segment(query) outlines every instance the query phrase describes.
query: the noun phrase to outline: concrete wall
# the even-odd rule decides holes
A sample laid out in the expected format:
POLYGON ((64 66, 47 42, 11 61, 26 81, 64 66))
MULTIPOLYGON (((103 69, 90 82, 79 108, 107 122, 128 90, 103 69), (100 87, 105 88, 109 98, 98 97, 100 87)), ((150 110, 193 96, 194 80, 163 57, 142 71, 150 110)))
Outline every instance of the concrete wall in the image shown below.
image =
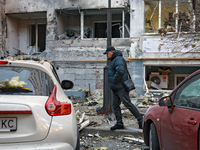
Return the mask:
POLYGON ((58 73, 60 80, 69 80, 73 81, 74 85, 75 85, 73 89, 73 90, 77 90, 81 89, 83 90, 87 90, 89 89, 89 85, 90 83, 91 91, 93 91, 96 89, 102 89, 103 87, 103 69, 106 65, 106 63, 105 61, 101 62, 73 62, 65 61, 67 62, 61 61, 56 61, 52 63, 54 63, 58 73))
MULTIPOLYGON (((14 13, 25 12, 44 11, 50 11, 50 9, 63 8, 78 8, 78 7, 83 9, 86 8, 107 8, 108 6, 108 1, 96 0, 91 0, 87 1, 83 0, 34 0, 36 1, 30 0, 6 0, 6 7, 5 12, 8 13, 14 13)), ((123 1, 125 0, 112 0, 111 3, 111 7, 125 7, 123 6, 127 4, 123 1)))

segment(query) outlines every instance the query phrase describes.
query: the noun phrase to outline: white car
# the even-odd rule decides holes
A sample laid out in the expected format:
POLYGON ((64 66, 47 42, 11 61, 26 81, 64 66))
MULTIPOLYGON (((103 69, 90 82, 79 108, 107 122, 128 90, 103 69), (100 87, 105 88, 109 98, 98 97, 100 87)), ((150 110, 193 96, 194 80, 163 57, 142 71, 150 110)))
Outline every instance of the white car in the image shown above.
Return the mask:
POLYGON ((79 132, 77 126, 75 111, 72 103, 64 93, 63 89, 68 89, 73 87, 73 83, 67 80, 60 82, 57 74, 53 66, 48 61, 39 62, 28 60, 18 60, 14 61, 6 60, 0 60, 0 149, 3 150, 9 149, 28 150, 32 149, 41 150, 80 150, 80 145, 79 132))

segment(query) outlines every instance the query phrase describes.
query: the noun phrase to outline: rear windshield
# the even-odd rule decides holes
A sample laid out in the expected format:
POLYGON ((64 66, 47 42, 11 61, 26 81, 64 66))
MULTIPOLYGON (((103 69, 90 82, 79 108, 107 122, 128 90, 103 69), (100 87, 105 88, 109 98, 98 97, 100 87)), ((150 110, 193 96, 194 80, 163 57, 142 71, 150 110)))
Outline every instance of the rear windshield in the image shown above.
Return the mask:
POLYGON ((40 70, 31 68, 23 67, 12 67, 14 66, 4 67, 0 66, 0 95, 32 95, 45 96, 49 96, 52 90, 53 90, 54 84, 50 77, 44 72, 40 70))

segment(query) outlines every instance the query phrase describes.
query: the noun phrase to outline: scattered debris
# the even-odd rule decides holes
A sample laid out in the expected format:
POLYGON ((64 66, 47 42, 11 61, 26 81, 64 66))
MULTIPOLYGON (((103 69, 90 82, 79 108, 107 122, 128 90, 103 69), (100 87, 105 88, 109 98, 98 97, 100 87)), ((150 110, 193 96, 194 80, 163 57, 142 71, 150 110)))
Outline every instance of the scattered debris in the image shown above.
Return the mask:
POLYGON ((167 32, 167 30, 163 27, 161 28, 159 28, 158 31, 160 35, 165 37, 167 32))
POLYGON ((89 122, 91 121, 88 120, 84 121, 84 122, 80 124, 79 131, 80 131, 86 127, 91 123, 89 122))
POLYGON ((125 137, 124 138, 124 139, 131 140, 138 143, 142 143, 140 144, 144 143, 144 140, 139 139, 137 138, 125 137))
POLYGON ((83 121, 85 113, 83 113, 81 118, 80 119, 78 124, 81 124, 83 121))
MULTIPOLYGON (((63 33, 57 37, 58 40, 62 40, 75 39, 80 39, 81 35, 79 34, 81 33, 75 30, 69 29, 67 30, 65 30, 67 31, 63 33)), ((90 38, 90 35, 91 29, 89 28, 85 30, 84 33, 84 38, 90 38)))

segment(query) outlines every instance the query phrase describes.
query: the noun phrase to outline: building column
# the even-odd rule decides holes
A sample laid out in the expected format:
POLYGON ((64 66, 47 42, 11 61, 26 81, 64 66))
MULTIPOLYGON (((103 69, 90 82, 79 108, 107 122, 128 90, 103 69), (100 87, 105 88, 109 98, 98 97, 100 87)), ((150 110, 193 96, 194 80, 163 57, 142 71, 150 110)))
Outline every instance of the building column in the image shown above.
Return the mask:
MULTIPOLYGON (((144 32, 145 19, 144 8, 144 1, 140 0, 134 0, 130 1, 130 36, 131 44, 130 53, 130 57, 135 58, 139 57, 138 56, 137 54, 138 48, 141 44, 141 37, 144 32)), ((141 55, 140 56, 141 58, 141 55)))
POLYGON ((1 12, 0 18, 1 22, 0 27, 0 58, 3 57, 7 57, 8 55, 8 53, 6 53, 5 43, 6 35, 6 26, 5 11, 5 2, 4 0, 0 0, 0 14, 1 12))
MULTIPOLYGON (((131 43, 130 52, 130 56, 128 57, 135 58, 142 58, 142 46, 141 48, 142 42, 142 35, 144 32, 145 23, 145 19, 144 6, 145 8, 144 0, 131 0, 130 3, 130 37, 131 43)), ((135 84, 136 88, 135 92, 139 95, 143 95, 143 61, 141 60, 136 60, 132 59, 129 63, 129 66, 130 74, 135 84)))
POLYGON ((52 8, 50 10, 50 7, 48 12, 47 10, 47 27, 46 27, 48 32, 47 35, 46 40, 48 41, 52 41, 56 40, 56 36, 57 22, 55 10, 56 9, 52 8))

